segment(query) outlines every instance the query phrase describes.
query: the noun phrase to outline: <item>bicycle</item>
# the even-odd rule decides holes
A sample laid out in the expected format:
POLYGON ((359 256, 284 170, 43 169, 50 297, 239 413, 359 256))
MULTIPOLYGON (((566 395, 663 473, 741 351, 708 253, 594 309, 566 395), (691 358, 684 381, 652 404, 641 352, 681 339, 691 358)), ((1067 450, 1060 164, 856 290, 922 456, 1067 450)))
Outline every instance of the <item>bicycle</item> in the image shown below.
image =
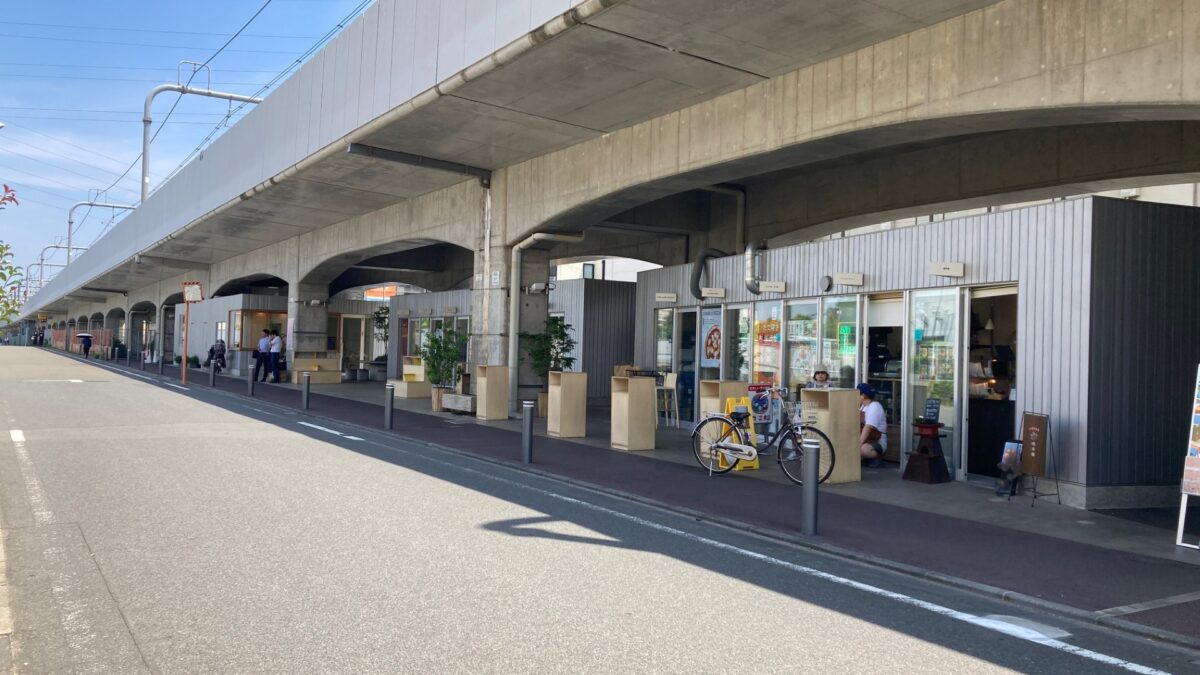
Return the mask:
POLYGON ((767 395, 768 405, 776 398, 780 400, 786 421, 780 424, 774 435, 762 446, 763 451, 748 443, 750 411, 736 411, 727 415, 711 413, 696 424, 692 433, 694 453, 699 464, 711 474, 723 474, 729 472, 741 461, 752 461, 778 444, 777 461, 786 476, 797 485, 803 485, 802 468, 805 441, 816 441, 820 444, 818 474, 818 483, 824 483, 832 473, 836 459, 833 444, 823 432, 810 424, 796 421, 797 410, 787 406, 788 390, 783 388, 772 388, 767 395))

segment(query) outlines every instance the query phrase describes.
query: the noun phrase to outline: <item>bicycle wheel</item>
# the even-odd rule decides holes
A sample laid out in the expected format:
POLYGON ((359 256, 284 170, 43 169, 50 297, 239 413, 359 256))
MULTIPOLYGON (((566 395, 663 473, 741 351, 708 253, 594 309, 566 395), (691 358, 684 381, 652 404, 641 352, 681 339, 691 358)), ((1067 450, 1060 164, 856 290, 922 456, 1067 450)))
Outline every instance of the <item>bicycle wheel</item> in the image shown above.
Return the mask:
POLYGON ((799 485, 803 485, 803 470, 804 450, 803 441, 808 440, 815 440, 820 443, 818 473, 819 478, 818 483, 824 483, 832 473, 836 459, 833 445, 827 436, 817 428, 808 426, 793 427, 792 433, 784 435, 781 439, 778 458, 781 468, 790 480, 799 485))
POLYGON ((738 462, 737 458, 730 459, 721 451, 712 447, 715 443, 726 440, 739 444, 745 443, 740 429, 731 423, 728 419, 721 417, 711 417, 701 422, 693 432, 693 447, 695 456, 700 465, 711 473, 725 473, 731 470, 738 462))

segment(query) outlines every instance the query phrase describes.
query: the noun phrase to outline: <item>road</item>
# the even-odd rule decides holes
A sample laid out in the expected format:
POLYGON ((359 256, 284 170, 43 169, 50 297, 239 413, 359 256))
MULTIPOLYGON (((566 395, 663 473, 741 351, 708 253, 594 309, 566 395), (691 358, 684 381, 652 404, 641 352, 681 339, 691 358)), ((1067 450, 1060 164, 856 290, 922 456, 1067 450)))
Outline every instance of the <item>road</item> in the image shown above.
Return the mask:
POLYGON ((0 508, 13 626, 9 645, 16 673, 407 672, 857 672, 1195 672, 1199 655, 1056 616, 1039 616, 1010 604, 824 555, 504 467, 196 386, 183 389, 31 348, 0 348, 0 508))

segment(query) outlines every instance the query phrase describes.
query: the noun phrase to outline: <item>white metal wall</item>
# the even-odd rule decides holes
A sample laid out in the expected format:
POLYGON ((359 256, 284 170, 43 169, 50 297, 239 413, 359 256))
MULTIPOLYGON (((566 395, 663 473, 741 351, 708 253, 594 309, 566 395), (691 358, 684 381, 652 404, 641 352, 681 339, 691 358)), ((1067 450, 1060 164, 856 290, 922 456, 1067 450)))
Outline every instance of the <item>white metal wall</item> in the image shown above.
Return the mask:
POLYGON ((1044 205, 772 250, 764 254, 763 279, 787 282, 787 293, 752 295, 745 287, 742 255, 709 261, 703 286, 727 288, 727 299, 701 302, 692 298, 689 287, 691 264, 648 271, 638 274, 635 352, 637 362, 648 367, 654 365, 653 312, 655 308, 678 307, 929 288, 1009 283, 1018 283, 1017 409, 1050 413, 1065 480, 1083 483, 1086 475, 1087 410, 1092 233, 1092 198, 1081 198, 1044 205), (864 274, 862 288, 840 286, 825 294, 819 291, 820 278, 840 272, 864 274), (936 261, 964 262, 966 276, 960 279, 932 276, 927 264, 936 261), (678 304, 654 302, 657 292, 677 293, 678 304))

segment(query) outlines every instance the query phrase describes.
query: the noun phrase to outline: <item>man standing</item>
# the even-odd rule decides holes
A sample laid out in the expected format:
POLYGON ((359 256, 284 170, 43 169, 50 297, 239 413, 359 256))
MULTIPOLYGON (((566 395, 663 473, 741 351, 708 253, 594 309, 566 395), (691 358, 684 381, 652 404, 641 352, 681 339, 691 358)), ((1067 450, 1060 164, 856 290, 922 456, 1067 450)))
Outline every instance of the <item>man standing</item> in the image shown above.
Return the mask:
POLYGON ((269 350, 270 366, 272 378, 272 383, 280 383, 280 362, 282 347, 282 340, 277 330, 273 329, 270 333, 269 346, 269 350))
POLYGON ((269 373, 270 331, 267 329, 262 329, 255 353, 255 357, 256 363, 253 375, 253 379, 258 380, 260 371, 262 375, 261 381, 265 382, 269 373))
POLYGON ((83 354, 85 359, 89 358, 91 346, 92 346, 92 340, 91 336, 85 334, 81 339, 81 346, 83 354))

